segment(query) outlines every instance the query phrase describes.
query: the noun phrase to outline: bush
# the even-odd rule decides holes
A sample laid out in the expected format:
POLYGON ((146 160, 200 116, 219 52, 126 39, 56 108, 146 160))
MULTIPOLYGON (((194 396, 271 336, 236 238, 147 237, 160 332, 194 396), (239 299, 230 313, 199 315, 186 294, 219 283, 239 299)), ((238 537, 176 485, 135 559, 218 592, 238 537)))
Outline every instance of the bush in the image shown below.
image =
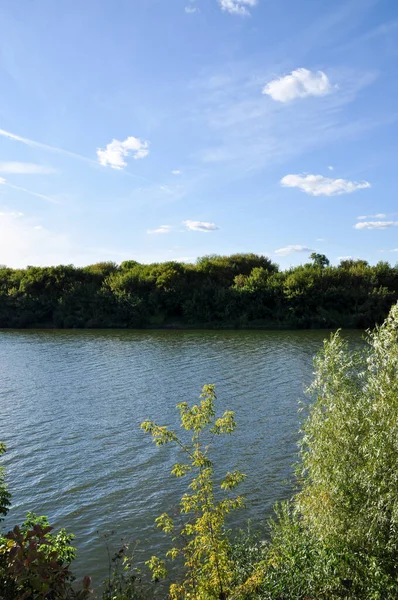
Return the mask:
MULTIPOLYGON (((0 600, 64 600, 68 599, 83 600, 91 593, 90 587, 91 579, 87 576, 83 580, 81 589, 77 591, 72 588, 72 583, 75 579, 69 565, 77 555, 75 549, 71 544, 73 537, 62 528, 58 535, 54 535, 46 517, 37 517, 34 513, 29 513, 22 527, 15 526, 13 530, 4 535, 0 535, 0 600)), ((0 521, 7 514, 10 504, 10 496, 5 481, 4 467, 0 467, 0 521)), ((0 454, 4 453, 6 449, 4 444, 0 443, 0 454)))
POLYGON ((384 324, 367 335, 367 346, 361 350, 351 351, 338 332, 325 342, 323 350, 315 360, 315 379, 309 390, 314 400, 303 428, 301 447, 301 462, 298 469, 298 480, 301 489, 291 502, 282 506, 271 526, 271 539, 265 557, 253 570, 251 591, 257 593, 259 598, 282 600, 336 599, 391 600, 398 598, 398 306, 394 306, 384 324))
POLYGON ((52 600, 71 598, 81 600, 87 598, 90 592, 89 588, 91 581, 88 577, 84 578, 82 590, 74 591, 71 584, 75 579, 69 567, 68 559, 74 557, 74 548, 69 546, 71 538, 63 529, 57 537, 51 534, 52 529, 43 517, 34 522, 34 515, 31 516, 32 521, 21 527, 16 526, 0 540, 0 561, 2 566, 0 576, 0 598, 7 600, 33 600, 37 598, 52 600))
MULTIPOLYGON (((184 580, 170 585, 170 599, 175 600, 190 598, 205 600, 213 598, 229 599, 234 578, 234 564, 225 526, 225 518, 228 513, 243 506, 243 500, 240 496, 232 497, 227 493, 237 487, 245 476, 237 471, 227 473, 220 483, 220 487, 226 496, 219 500, 216 496, 213 462, 210 457, 210 451, 214 437, 232 433, 236 426, 233 413, 227 410, 222 417, 216 418, 215 405, 216 396, 214 385, 205 385, 202 390, 200 403, 191 407, 185 402, 178 405, 182 427, 191 433, 191 439, 186 441, 165 426, 160 426, 150 421, 143 422, 142 429, 151 434, 158 447, 173 442, 182 452, 186 462, 175 464, 171 473, 176 477, 182 477, 190 473, 192 478, 189 484, 189 491, 180 499, 180 514, 178 519, 174 519, 164 512, 157 520, 158 527, 172 536, 173 546, 166 555, 173 560, 181 557, 184 564, 184 580)), ((148 563, 155 579, 167 577, 165 562, 154 555, 148 563)))
POLYGON ((108 542, 108 535, 105 536, 109 563, 109 574, 104 583, 104 587, 102 595, 102 600, 144 600, 154 597, 149 594, 149 589, 144 589, 141 578, 141 573, 134 565, 134 552, 129 551, 129 544, 122 540, 122 544, 119 550, 111 557, 108 542))

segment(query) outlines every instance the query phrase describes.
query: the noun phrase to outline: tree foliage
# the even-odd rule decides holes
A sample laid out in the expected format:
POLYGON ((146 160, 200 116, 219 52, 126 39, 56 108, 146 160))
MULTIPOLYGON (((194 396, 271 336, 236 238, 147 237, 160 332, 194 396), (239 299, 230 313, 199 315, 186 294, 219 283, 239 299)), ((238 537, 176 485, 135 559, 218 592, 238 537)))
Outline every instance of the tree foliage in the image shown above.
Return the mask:
POLYGON ((280 506, 271 528, 271 541, 263 558, 255 567, 245 588, 249 596, 277 600, 331 599, 394 600, 398 595, 398 309, 395 305, 384 323, 368 334, 366 348, 352 351, 339 332, 331 336, 315 361, 315 377, 309 391, 313 399, 303 429, 301 444, 301 460, 297 472, 300 489, 291 502, 280 506))
POLYGON ((367 328, 382 321, 387 315, 392 304, 398 300, 398 268, 382 261, 373 267, 361 260, 345 260, 337 267, 330 266, 326 255, 314 253, 310 257, 312 262, 281 272, 276 264, 264 256, 252 254, 237 254, 229 256, 210 255, 199 258, 195 265, 171 261, 163 263, 141 264, 133 260, 125 261, 119 266, 111 262, 100 263, 83 268, 76 268, 71 265, 52 267, 18 269, 0 268, 0 327, 27 327, 90 328, 126 327, 137 328, 167 326, 193 327, 316 328, 351 327, 367 328))
POLYGON ((314 252, 310 254, 310 258, 313 260, 313 264, 321 268, 324 268, 330 265, 330 261, 329 260, 324 254, 321 254, 314 252))
MULTIPOLYGON (((234 579, 234 564, 231 558, 230 545, 226 534, 225 519, 230 512, 243 506, 243 499, 240 495, 232 497, 227 493, 236 488, 245 476, 238 471, 227 473, 220 483, 221 490, 228 494, 221 499, 217 497, 213 462, 210 457, 210 451, 214 437, 231 434, 236 426, 233 412, 227 411, 220 417, 216 418, 215 405, 216 396, 214 385, 205 385, 202 390, 200 403, 191 407, 185 402, 178 404, 182 428, 192 433, 188 443, 183 440, 173 431, 164 426, 157 425, 151 421, 145 421, 142 425, 143 430, 151 434, 155 443, 160 446, 170 443, 176 444, 183 454, 186 461, 173 465, 172 476, 181 477, 190 474, 189 490, 181 498, 178 519, 165 513, 156 519, 158 527, 172 536, 173 546, 166 554, 172 560, 182 557, 185 569, 185 577, 182 582, 171 584, 170 589, 170 600, 182 600, 188 598, 203 600, 214 598, 223 599, 230 598, 232 583, 234 579)), ((164 578, 167 574, 165 562, 154 555, 148 563, 155 578, 164 578)))

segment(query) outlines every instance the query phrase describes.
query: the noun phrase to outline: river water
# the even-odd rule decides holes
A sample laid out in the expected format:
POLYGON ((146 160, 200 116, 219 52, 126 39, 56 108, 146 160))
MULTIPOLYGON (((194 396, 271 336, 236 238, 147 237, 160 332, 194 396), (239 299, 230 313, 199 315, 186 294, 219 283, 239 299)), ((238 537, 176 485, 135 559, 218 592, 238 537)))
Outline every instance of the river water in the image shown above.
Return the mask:
MULTIPOLYGON (((12 493, 12 508, 4 527, 20 522, 27 511, 45 514, 56 527, 65 527, 75 534, 79 555, 76 572, 93 575, 96 584, 106 575, 107 561, 103 535, 114 530, 111 542, 115 550, 122 535, 139 542, 138 559, 160 552, 170 543, 154 525, 154 518, 166 510, 172 512, 183 491, 184 480, 170 479, 169 469, 179 456, 171 447, 157 448, 140 429, 140 423, 148 417, 162 424, 179 425, 175 405, 183 400, 196 401, 204 383, 216 383, 218 410, 234 410, 239 429, 215 448, 215 457, 220 473, 237 468, 249 475, 242 486, 248 509, 234 515, 232 525, 244 525, 249 517, 256 527, 270 516, 275 501, 289 497, 293 489, 291 480, 292 466, 297 459, 297 444, 300 421, 298 403, 312 376, 312 360, 328 333, 324 331, 110 331, 0 331, 0 438, 9 447, 3 462, 7 468, 9 489, 12 493)), ((360 341, 360 332, 346 333, 353 342, 360 341)))

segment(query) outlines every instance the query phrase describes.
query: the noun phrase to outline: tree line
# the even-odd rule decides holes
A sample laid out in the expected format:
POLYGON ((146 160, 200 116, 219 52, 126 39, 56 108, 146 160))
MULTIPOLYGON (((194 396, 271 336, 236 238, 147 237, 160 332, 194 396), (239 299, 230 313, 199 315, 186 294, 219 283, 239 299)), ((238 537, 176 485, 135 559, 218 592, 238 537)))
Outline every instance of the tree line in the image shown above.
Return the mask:
POLYGON ((250 253, 227 256, 212 255, 201 257, 193 264, 172 261, 161 263, 143 264, 130 260, 121 263, 103 262, 80 268, 71 265, 48 267, 29 266, 24 269, 0 268, 0 327, 107 328, 193 327, 204 328, 366 328, 382 321, 387 315, 392 304, 398 300, 398 265, 392 266, 387 262, 380 262, 373 266, 362 260, 342 260, 338 266, 331 266, 325 255, 313 253, 308 263, 282 271, 267 257, 250 253))

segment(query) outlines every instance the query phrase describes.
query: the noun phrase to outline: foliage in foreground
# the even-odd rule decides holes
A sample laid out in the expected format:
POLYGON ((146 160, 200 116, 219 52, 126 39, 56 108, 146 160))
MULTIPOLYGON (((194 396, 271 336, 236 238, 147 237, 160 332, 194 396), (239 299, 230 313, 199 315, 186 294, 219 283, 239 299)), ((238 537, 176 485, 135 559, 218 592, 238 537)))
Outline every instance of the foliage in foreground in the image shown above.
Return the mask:
POLYGON ((149 590, 143 588, 140 570, 135 567, 134 562, 134 553, 129 550, 129 544, 122 540, 122 544, 120 548, 112 557, 107 543, 109 570, 108 577, 105 579, 102 594, 102 600, 145 600, 149 598, 149 590))
MULTIPOLYGON (((74 585, 75 577, 71 569, 71 564, 76 558, 76 550, 71 544, 75 537, 62 529, 55 535, 46 517, 28 513, 23 524, 14 528, 3 536, 0 532, 0 600, 85 600, 92 594, 90 587, 91 581, 90 577, 85 577, 79 586, 74 585)), ((131 565, 131 557, 127 551, 128 547, 124 544, 110 561, 109 577, 104 583, 103 600, 142 600, 147 597, 142 591, 137 570, 131 565)), ((0 467, 0 523, 9 511, 11 497, 6 484, 4 467, 0 467)), ((0 455, 6 451, 6 446, 0 442, 0 455)))
MULTIPOLYGON (((185 569, 185 578, 179 583, 173 583, 170 587, 170 600, 182 600, 186 598, 214 598, 225 599, 231 597, 231 589, 234 578, 234 566, 230 554, 230 545, 226 534, 225 519, 228 513, 243 506, 243 500, 241 496, 217 498, 214 477, 214 466, 209 453, 215 436, 232 433, 236 426, 233 412, 227 411, 220 417, 216 419, 215 404, 216 397, 214 385, 205 385, 202 390, 200 403, 191 407, 185 402, 178 404, 182 428, 192 433, 190 441, 186 442, 176 433, 164 426, 160 426, 150 421, 143 422, 142 429, 151 434, 158 447, 172 442, 182 450, 186 462, 174 464, 172 475, 179 478, 191 473, 189 489, 180 500, 180 513, 176 519, 165 513, 157 518, 157 524, 164 531, 172 536, 173 546, 167 553, 168 557, 174 560, 182 556, 185 569)), ((227 473, 220 483, 221 490, 228 492, 238 486, 245 476, 238 471, 227 473)), ((163 578, 167 576, 165 562, 154 556, 147 562, 153 573, 154 578, 163 578)))
POLYGON ((73 588, 72 583, 75 579, 69 565, 75 558, 76 552, 71 543, 74 536, 70 535, 62 528, 58 534, 54 535, 46 517, 39 517, 32 513, 28 513, 26 520, 21 527, 15 526, 13 530, 0 537, 0 600, 28 600, 45 599, 54 600, 63 599, 83 600, 89 597, 91 578, 85 577, 79 590, 73 588))
POLYGON ((246 589, 260 598, 279 600, 361 599, 366 600, 394 600, 398 596, 398 307, 394 306, 384 324, 368 334, 366 348, 351 352, 338 332, 325 342, 323 350, 315 360, 315 379, 309 390, 314 399, 304 425, 301 446, 301 462, 298 468, 299 491, 292 502, 281 506, 271 527, 271 540, 264 557, 255 567, 246 589))

